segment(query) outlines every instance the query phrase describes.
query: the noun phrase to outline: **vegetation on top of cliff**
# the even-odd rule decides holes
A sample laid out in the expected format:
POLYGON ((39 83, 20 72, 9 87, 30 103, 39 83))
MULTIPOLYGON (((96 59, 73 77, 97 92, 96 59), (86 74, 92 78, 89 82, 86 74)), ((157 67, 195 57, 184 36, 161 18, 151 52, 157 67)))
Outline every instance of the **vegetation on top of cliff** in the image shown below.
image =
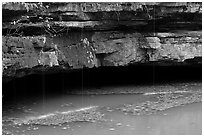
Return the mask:
POLYGON ((40 9, 44 9, 46 7, 44 7, 42 2, 2 2, 2 7, 3 9, 14 10, 26 10, 28 12, 32 10, 40 9))

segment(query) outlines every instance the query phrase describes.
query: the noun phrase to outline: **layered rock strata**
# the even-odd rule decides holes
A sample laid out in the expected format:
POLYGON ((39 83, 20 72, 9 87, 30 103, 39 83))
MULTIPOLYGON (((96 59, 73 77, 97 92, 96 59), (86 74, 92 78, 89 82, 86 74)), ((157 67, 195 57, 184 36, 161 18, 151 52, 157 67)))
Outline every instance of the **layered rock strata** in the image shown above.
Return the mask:
POLYGON ((190 2, 177 2, 163 3, 159 2, 115 3, 31 3, 4 2, 2 6, 2 57, 3 78, 12 78, 24 76, 33 73, 37 73, 42 71, 55 72, 62 70, 69 70, 107 66, 125 66, 133 64, 147 64, 156 63, 162 65, 174 63, 184 64, 193 63, 201 63, 202 51, 202 3, 190 2))

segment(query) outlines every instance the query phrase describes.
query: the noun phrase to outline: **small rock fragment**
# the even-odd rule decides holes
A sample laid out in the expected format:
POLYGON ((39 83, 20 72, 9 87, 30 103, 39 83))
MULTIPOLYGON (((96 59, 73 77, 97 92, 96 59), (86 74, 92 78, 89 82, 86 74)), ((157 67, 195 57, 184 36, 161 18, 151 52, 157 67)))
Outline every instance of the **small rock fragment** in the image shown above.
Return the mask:
POLYGON ((61 128, 64 130, 68 128, 66 127, 61 128))
POLYGON ((119 122, 115 125, 120 126, 123 124, 119 122))
POLYGON ((111 131, 112 131, 116 130, 113 128, 108 129, 111 131))

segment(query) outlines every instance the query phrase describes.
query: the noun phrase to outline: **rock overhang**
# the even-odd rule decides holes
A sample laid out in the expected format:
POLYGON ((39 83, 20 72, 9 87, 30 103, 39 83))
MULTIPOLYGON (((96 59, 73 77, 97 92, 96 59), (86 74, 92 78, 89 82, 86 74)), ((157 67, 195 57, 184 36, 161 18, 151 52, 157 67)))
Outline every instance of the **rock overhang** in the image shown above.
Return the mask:
POLYGON ((9 77, 13 78, 43 71, 49 71, 68 70, 106 66, 127 66, 133 64, 143 64, 172 65, 176 63, 183 64, 201 63, 202 53, 202 3, 182 3, 178 2, 166 3, 13 3, 9 2, 2 5, 3 11, 3 16, 2 29, 3 33, 2 40, 2 59, 3 77, 9 77), (13 12, 18 12, 14 16, 8 14, 13 12))

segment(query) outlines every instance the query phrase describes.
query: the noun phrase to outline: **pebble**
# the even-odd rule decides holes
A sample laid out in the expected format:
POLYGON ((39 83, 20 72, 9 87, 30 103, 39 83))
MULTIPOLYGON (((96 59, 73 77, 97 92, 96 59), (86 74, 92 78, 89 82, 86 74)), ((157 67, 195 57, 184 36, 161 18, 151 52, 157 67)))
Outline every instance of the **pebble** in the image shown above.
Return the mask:
POLYGON ((132 109, 135 111, 140 111, 140 109, 134 108, 136 109, 132 109))
POLYGON ((39 128, 38 127, 34 127, 33 130, 38 130, 39 128))
POLYGON ((115 124, 118 126, 121 126, 123 124, 119 122, 120 123, 115 124))
POLYGON ((111 109, 106 110, 109 112, 110 112, 114 111, 111 109))
POLYGON ((166 113, 162 114, 165 115, 169 115, 166 113))
POLYGON ((64 130, 68 128, 66 127, 61 128, 64 130))
POLYGON ((112 131, 116 130, 113 128, 108 129, 111 131, 112 131))
POLYGON ((19 123, 18 126, 21 126, 23 124, 19 123))

